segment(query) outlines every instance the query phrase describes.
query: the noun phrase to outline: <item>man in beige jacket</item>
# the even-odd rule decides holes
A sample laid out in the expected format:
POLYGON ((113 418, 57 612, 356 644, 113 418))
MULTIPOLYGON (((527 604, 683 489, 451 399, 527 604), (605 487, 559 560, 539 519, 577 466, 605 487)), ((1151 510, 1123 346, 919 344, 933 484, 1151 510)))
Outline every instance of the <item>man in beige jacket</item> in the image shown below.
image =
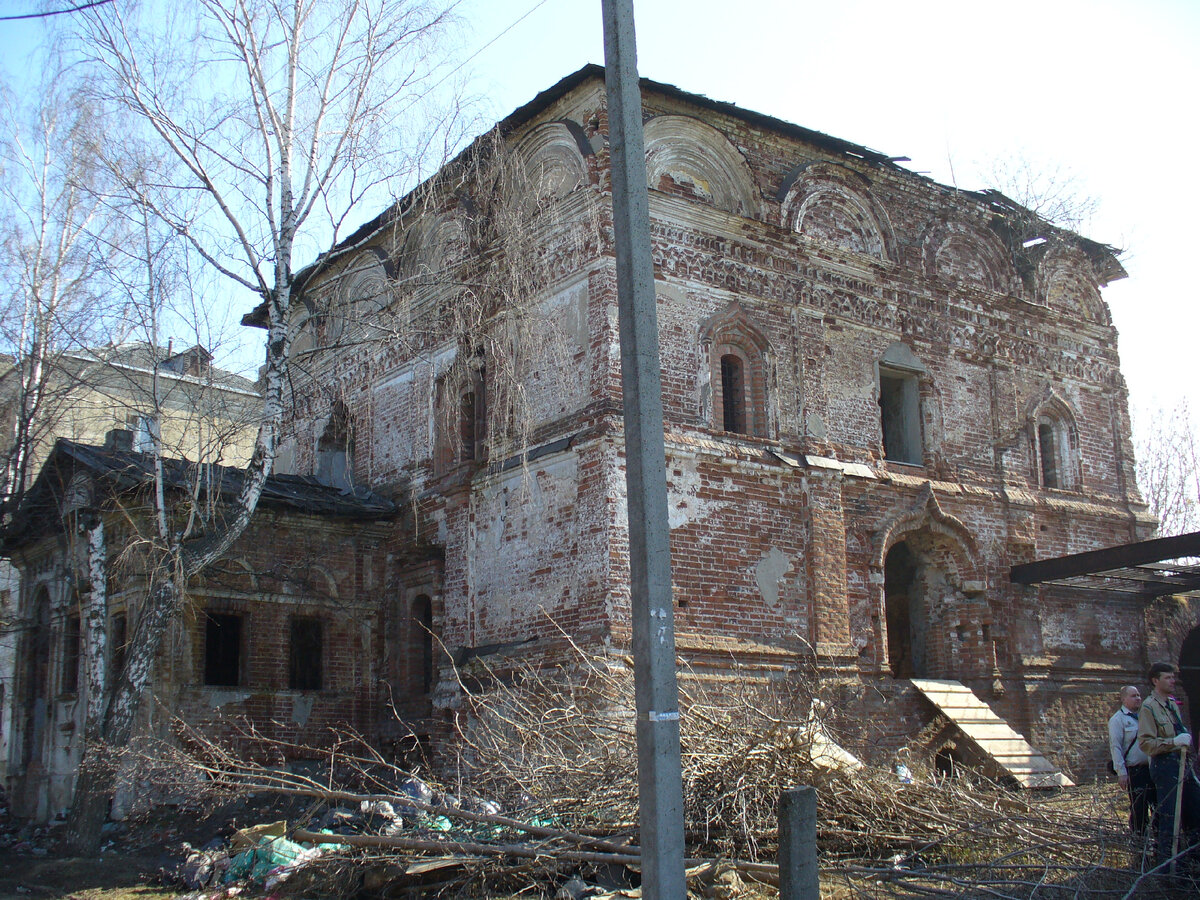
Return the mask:
MULTIPOLYGON (((1176 687, 1177 673, 1173 664, 1159 662, 1151 666, 1148 678, 1154 690, 1141 706, 1138 723, 1138 746, 1149 758, 1150 773, 1158 798, 1156 814, 1159 859, 1164 860, 1171 855, 1179 777, 1180 754, 1186 754, 1192 743, 1192 736, 1184 726, 1178 705, 1172 695, 1176 687)), ((1194 830, 1200 823, 1200 784, 1188 766, 1183 781, 1181 848, 1190 846, 1195 840, 1194 830)))

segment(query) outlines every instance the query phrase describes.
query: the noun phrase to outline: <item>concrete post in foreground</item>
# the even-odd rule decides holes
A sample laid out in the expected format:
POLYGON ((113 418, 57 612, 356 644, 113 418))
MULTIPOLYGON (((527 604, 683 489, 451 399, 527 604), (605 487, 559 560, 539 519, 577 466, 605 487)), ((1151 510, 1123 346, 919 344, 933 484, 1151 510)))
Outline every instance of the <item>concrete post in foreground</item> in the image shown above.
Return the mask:
POLYGON ((820 900, 819 885, 816 839, 817 805, 816 791, 811 786, 782 791, 779 804, 779 856, 780 900, 820 900))
POLYGON ((633 648, 634 661, 643 896, 649 900, 686 900, 680 738, 667 507, 666 466, 655 288, 651 248, 640 87, 637 74, 632 0, 602 0, 623 392, 633 648))

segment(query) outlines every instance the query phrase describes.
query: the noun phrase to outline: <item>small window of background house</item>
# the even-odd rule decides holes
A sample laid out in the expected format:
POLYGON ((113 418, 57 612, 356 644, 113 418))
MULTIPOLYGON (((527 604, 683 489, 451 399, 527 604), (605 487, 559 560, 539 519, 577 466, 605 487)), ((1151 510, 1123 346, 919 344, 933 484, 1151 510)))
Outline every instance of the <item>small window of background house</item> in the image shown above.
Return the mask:
POLYGON ((64 630, 63 663, 61 681, 61 692, 65 694, 72 694, 77 693, 79 685, 81 630, 80 616, 76 613, 67 617, 64 630))
POLYGON ((323 686, 323 623, 317 618, 296 616, 290 619, 289 664, 289 689, 305 691, 321 690, 323 686))
POLYGON ((211 686, 237 686, 241 684, 242 666, 242 615, 210 612, 205 614, 205 653, 204 684, 211 686))

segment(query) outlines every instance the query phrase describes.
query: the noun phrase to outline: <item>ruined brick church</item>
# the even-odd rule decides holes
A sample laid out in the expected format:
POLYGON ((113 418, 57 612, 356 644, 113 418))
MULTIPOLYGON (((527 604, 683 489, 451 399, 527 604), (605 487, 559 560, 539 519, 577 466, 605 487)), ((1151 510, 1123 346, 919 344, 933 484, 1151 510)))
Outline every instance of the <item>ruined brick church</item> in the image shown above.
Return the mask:
MULTIPOLYGON (((1138 676, 1159 636, 1146 606, 1009 583, 1011 565, 1143 539, 1155 528, 1136 487, 1127 400, 1113 325, 1099 288, 1126 275, 1113 248, 1051 226, 996 192, 962 192, 908 171, 886 154, 733 106, 644 80, 645 144, 661 345, 677 649, 694 673, 781 675, 800 666, 877 689, 861 696, 901 724, 875 742, 883 756, 929 720, 908 679, 958 680, 1058 763, 1087 770, 1099 752, 1072 743, 1084 721, 1095 746, 1118 687, 1138 676)), ((308 270, 294 329, 292 406, 274 484, 282 486, 221 569, 195 594, 195 612, 181 625, 157 692, 195 722, 246 714, 297 740, 336 720, 386 740, 402 731, 433 735, 458 701, 451 665, 475 658, 561 659, 568 636, 588 649, 626 648, 630 625, 620 380, 604 70, 590 65, 564 79, 500 123, 507 150, 539 192, 525 241, 539 262, 517 318, 483 302, 484 338, 471 342, 447 325, 486 246, 469 225, 470 199, 400 204, 353 234, 326 263, 308 270), (527 339, 535 321, 551 323, 506 373, 501 323, 527 339), (411 339, 385 345, 372 324, 400 304, 411 339), (517 384, 522 424, 511 422, 517 384)), ((47 596, 52 673, 64 658, 54 626, 70 601, 31 563, 22 597, 47 596)))

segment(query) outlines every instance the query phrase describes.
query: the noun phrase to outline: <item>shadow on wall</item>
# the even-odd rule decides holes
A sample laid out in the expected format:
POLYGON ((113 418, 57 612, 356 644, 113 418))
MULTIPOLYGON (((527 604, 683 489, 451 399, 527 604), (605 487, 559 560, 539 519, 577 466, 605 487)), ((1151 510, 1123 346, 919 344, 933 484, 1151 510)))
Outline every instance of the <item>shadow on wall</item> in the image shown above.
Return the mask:
POLYGON ((1178 664, 1182 689, 1186 697, 1184 715, 1195 733, 1196 712, 1200 710, 1200 624, 1189 631, 1181 646, 1178 664))

